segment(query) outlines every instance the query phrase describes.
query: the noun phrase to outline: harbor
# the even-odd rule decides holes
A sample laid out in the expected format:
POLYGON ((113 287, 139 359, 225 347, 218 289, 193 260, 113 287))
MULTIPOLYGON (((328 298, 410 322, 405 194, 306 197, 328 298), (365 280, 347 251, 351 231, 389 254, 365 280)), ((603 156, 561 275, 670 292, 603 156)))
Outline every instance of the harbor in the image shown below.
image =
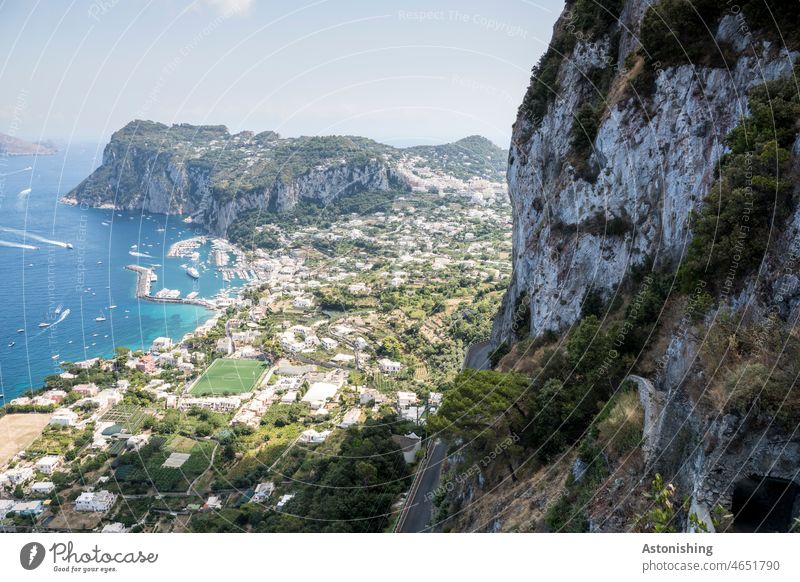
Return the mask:
POLYGON ((217 307, 212 302, 202 298, 198 298, 196 293, 191 293, 185 297, 180 297, 177 292, 163 289, 153 295, 152 290, 152 282, 156 280, 156 276, 153 269, 134 264, 129 264, 125 268, 137 274, 136 293, 136 298, 159 303, 170 303, 177 304, 198 305, 210 309, 214 309, 217 307))

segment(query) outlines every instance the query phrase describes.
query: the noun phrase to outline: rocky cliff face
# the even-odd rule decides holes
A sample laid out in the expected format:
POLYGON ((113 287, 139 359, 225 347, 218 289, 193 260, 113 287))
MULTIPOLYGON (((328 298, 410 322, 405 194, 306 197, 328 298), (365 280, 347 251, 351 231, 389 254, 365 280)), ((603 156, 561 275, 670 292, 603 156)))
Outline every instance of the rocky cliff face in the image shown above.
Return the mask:
POLYGON ((471 177, 498 183, 507 154, 481 136, 472 136, 451 144, 399 149, 356 136, 334 136, 282 138, 275 132, 230 134, 224 126, 165 125, 146 121, 134 121, 115 133, 104 150, 103 163, 96 171, 65 197, 67 202, 124 209, 142 209, 149 212, 187 214, 216 234, 225 235, 231 225, 243 212, 255 210, 278 213, 289 212, 303 202, 325 205, 342 196, 361 193, 410 190, 412 186, 427 187, 431 176, 451 176, 465 185, 471 177))
MULTIPOLYGON (((632 267, 650 260, 663 263, 678 261, 691 234, 687 226, 691 210, 700 204, 712 183, 717 162, 726 151, 725 137, 747 111, 747 90, 766 81, 790 75, 797 54, 746 32, 734 14, 723 15, 713 32, 716 40, 736 53, 727 59, 731 68, 684 64, 657 69, 653 94, 644 97, 624 89, 642 63, 632 64, 629 56, 637 45, 642 20, 650 1, 632 0, 625 2, 618 23, 605 34, 576 42, 570 56, 562 62, 551 90, 558 92, 542 117, 535 120, 521 107, 512 137, 508 181, 514 216, 513 243, 513 278, 494 329, 495 343, 514 339, 514 328, 519 326, 519 303, 524 296, 530 300, 530 331, 536 337, 548 330, 563 330, 578 319, 587 289, 594 288, 609 298, 632 267), (589 177, 576 162, 571 138, 583 104, 600 99, 602 112, 588 157, 589 177), (598 95, 597 72, 614 68, 607 94, 598 95), (624 233, 613 228, 622 222, 624 233)), ((569 5, 554 29, 556 35, 569 35, 572 16, 569 5)))
MULTIPOLYGON (((109 206, 126 210, 139 209, 155 213, 188 214, 215 234, 224 235, 233 221, 244 211, 288 212, 305 199, 327 204, 338 196, 356 192, 385 191, 391 188, 408 189, 408 184, 384 161, 377 159, 343 159, 334 164, 324 163, 302 169, 298 173, 280 172, 256 186, 244 188, 231 185, 232 193, 218 183, 220 169, 196 161, 170 149, 158 146, 133 145, 122 137, 111 140, 104 152, 102 166, 68 195, 67 200, 92 206, 109 206)), ((334 148, 326 157, 339 154, 334 148)))
MULTIPOLYGON (((552 329, 562 339, 580 319, 588 290, 597 291, 610 304, 617 294, 625 300, 625 283, 634 268, 646 266, 667 273, 678 273, 694 235, 690 219, 717 185, 722 160, 730 150, 727 135, 749 115, 748 92, 772 80, 791 79, 799 53, 752 24, 748 11, 732 13, 722 3, 694 2, 707 8, 710 40, 699 52, 687 42, 680 48, 706 56, 694 62, 656 61, 639 45, 649 8, 688 7, 689 2, 631 0, 605 3, 619 8, 612 24, 587 32, 575 10, 590 3, 570 2, 555 27, 551 51, 535 69, 530 88, 514 125, 507 178, 513 213, 513 276, 493 329, 493 345, 540 337, 552 329)), ((735 290, 729 294, 715 293, 694 323, 662 312, 660 328, 646 348, 659 364, 643 376, 628 376, 637 385, 644 427, 643 442, 629 458, 641 455, 641 466, 609 463, 610 475, 583 506, 591 530, 624 531, 635 528, 633 516, 648 508, 636 502, 645 498, 654 473, 664 474, 691 503, 680 527, 691 528, 688 517, 692 512, 711 529, 715 507, 731 514, 775 486, 775 508, 786 491, 787 503, 775 511, 793 519, 800 515, 800 497, 796 497, 800 451, 790 379, 776 377, 782 346, 794 345, 793 334, 784 331, 796 324, 800 307, 800 280, 797 276, 800 221, 797 203, 800 162, 800 129, 795 120, 786 130, 793 169, 787 190, 793 191, 788 220, 770 224, 770 247, 756 267, 733 274, 735 290), (781 394, 781 407, 761 406, 770 382, 781 394), (733 346, 754 328, 762 329, 760 339, 745 350, 733 346), (758 395, 738 409, 731 404, 748 386, 758 395), (729 313, 739 320, 730 330, 714 335, 729 313), (779 423, 780 412, 794 414, 789 425, 779 423), (762 372, 748 384, 741 379, 756 369, 762 372), (723 348, 712 354, 715 341, 723 348), (738 361, 728 360, 730 349, 738 361)), ((544 512, 562 493, 551 492, 553 480, 565 480, 572 457, 568 455, 520 483, 509 484, 506 476, 489 494, 473 479, 453 496, 459 507, 472 504, 460 513, 454 529, 507 530, 541 529, 544 512)), ((796 20, 784 24, 795 38, 796 20)), ((742 249, 731 249, 734 264, 742 249)), ((723 195, 719 214, 731 198, 723 195)))

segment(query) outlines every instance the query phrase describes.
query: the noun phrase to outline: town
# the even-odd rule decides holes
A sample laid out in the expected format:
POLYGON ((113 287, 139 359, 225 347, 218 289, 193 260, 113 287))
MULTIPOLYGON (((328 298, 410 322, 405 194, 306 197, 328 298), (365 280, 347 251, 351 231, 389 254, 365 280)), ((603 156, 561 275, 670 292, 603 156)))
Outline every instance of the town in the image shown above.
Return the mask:
MULTIPOLYGON (((44 388, 9 402, 0 421, 28 427, 29 440, 0 458, 0 528, 6 531, 221 531, 297 531, 318 529, 313 520, 329 511, 316 486, 338 471, 357 475, 362 484, 383 486, 371 515, 357 515, 367 532, 389 530, 428 446, 425 424, 440 404, 448 383, 462 368, 466 346, 487 338, 491 321, 510 273, 510 207, 501 192, 488 196, 465 183, 436 185, 434 171, 416 172, 422 176, 413 191, 396 195, 388 209, 340 216, 330 224, 264 224, 258 233, 276 241, 275 248, 241 248, 219 238, 199 237, 174 244, 169 256, 192 258, 200 244, 212 243, 211 268, 244 282, 236 297, 188 298, 214 309, 214 316, 180 340, 158 337, 147 350, 117 349, 114 358, 63 363, 63 373, 48 377, 44 388), (361 445, 368 440, 385 458, 354 462, 345 452, 361 445)), ((139 270, 138 295, 144 300, 164 300, 144 267, 139 270)))

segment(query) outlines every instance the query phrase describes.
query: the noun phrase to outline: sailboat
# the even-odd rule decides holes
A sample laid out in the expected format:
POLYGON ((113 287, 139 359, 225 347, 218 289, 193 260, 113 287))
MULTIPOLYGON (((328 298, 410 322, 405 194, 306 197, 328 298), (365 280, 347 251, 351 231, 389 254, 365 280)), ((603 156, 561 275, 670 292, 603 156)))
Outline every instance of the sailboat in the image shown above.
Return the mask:
POLYGON ((104 314, 102 310, 101 309, 101 313, 97 318, 96 316, 95 321, 99 322, 103 322, 107 319, 104 314))

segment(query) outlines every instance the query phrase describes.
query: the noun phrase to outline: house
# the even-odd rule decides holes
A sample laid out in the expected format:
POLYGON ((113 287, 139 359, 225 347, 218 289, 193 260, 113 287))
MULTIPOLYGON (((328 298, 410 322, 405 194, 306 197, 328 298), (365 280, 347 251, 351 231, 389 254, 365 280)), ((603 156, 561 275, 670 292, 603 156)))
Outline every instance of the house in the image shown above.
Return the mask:
POLYGON ((105 512, 111 509, 117 499, 117 495, 105 490, 96 492, 84 492, 79 495, 75 502, 75 511, 80 512, 105 512))
POLYGON ((274 492, 275 488, 275 484, 272 482, 262 482, 257 485, 253 496, 250 501, 256 502, 260 502, 267 498, 274 492))
POLYGON ((397 407, 402 410, 407 408, 417 403, 417 396, 414 392, 404 391, 398 391, 396 395, 397 407))
POLYGON ((99 390, 96 384, 92 383, 88 383, 86 384, 81 384, 75 385, 72 389, 72 391, 84 397, 92 397, 98 394, 99 390))
POLYGON ((188 411, 194 408, 199 408, 224 413, 231 412, 239 408, 241 401, 235 397, 186 397, 180 399, 177 404, 177 408, 182 411, 188 411))
POLYGON ((48 495, 55 490, 55 486, 53 482, 47 481, 41 481, 33 484, 31 488, 31 492, 35 495, 48 495))
POLYGON ((362 405, 366 405, 372 402, 377 405, 385 402, 387 398, 376 389, 363 386, 358 388, 359 396, 359 403, 362 405))
POLYGON ((326 401, 327 401, 335 396, 338 390, 337 385, 329 382, 315 382, 310 385, 308 390, 302 399, 303 402, 309 402, 311 409, 316 409, 324 405, 326 401))
POLYGON ((404 459, 406 463, 413 463, 416 459, 416 454, 421 448, 421 438, 413 432, 405 435, 392 435, 392 441, 399 445, 403 454, 404 459))
POLYGON ((139 360, 136 364, 136 369, 141 372, 148 375, 157 373, 157 368, 154 359, 151 355, 147 354, 139 359, 139 360))
POLYGON ((385 358, 378 361, 378 365, 381 372, 385 374, 396 374, 400 372, 402 368, 402 363, 385 358))
POLYGON ((114 522, 105 525, 101 531, 101 533, 126 533, 127 529, 123 523, 119 522, 114 522))
POLYGON ((428 398, 428 402, 431 407, 437 407, 441 405, 443 397, 443 394, 439 392, 430 392, 428 398))
POLYGON ((324 337, 320 339, 323 348, 327 350, 331 350, 335 349, 338 345, 337 341, 332 338, 324 337))
POLYGON ((32 500, 34 501, 19 502, 14 504, 12 511, 21 516, 36 516, 41 514, 44 510, 44 504, 42 500, 32 500))
POLYGON ((29 467, 19 467, 7 470, 3 475, 8 483, 12 486, 23 484, 33 478, 34 472, 33 468, 29 467))
POLYGON ((49 425, 60 426, 73 426, 77 421, 78 415, 73 411, 67 408, 63 408, 55 411, 49 421, 49 425))
POLYGON ((298 309, 307 309, 313 306, 313 300, 309 298, 303 297, 297 297, 293 302, 293 306, 298 309))
POLYGON ((222 510, 222 502, 220 498, 216 496, 210 496, 204 505, 202 509, 207 511, 222 510))
POLYGON ((230 355, 234 353, 234 347, 233 342, 231 338, 226 336, 218 340, 216 346, 216 352, 220 354, 226 355, 230 355))
POLYGON ((361 408, 353 408, 348 410, 339 426, 341 428, 346 429, 356 424, 360 421, 361 413, 361 408))
POLYGON ((52 475, 56 468, 60 465, 61 461, 60 457, 52 455, 46 456, 38 460, 35 464, 35 470, 43 474, 48 475, 52 475))
POLYGON ((426 410, 426 406, 410 406, 400 410, 400 415, 403 420, 406 420, 421 424, 425 423, 424 417, 426 410))
POLYGON ((332 431, 326 430, 319 432, 313 429, 309 429, 302 432, 299 438, 299 442, 316 444, 324 442, 328 437, 332 431))
POLYGON ((291 404, 297 402, 298 390, 289 390, 283 395, 281 399, 281 403, 287 404, 291 404))

